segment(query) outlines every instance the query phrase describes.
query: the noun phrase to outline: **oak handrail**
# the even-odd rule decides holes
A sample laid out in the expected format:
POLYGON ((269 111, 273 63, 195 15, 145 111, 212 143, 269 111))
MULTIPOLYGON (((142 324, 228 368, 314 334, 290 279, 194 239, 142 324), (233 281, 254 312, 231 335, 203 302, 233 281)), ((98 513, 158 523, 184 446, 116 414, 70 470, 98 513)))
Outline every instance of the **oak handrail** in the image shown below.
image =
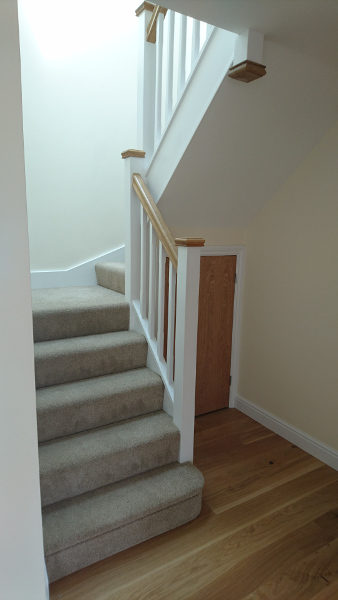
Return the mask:
POLYGON ((156 43, 156 34, 157 20, 160 13, 163 13, 165 18, 165 16, 167 11, 168 10, 158 5, 155 5, 152 14, 147 30, 147 41, 151 43, 156 43))
POLYGON ((147 10, 151 12, 153 12, 154 7, 155 9, 155 4, 151 2, 145 1, 135 10, 135 13, 137 17, 141 15, 143 11, 147 10))
POLYGON ((132 186, 144 209, 156 233, 159 240, 162 244, 168 257, 171 261, 175 270, 177 271, 178 259, 178 253, 174 238, 171 233, 145 183, 140 174, 134 172, 133 177, 132 186))

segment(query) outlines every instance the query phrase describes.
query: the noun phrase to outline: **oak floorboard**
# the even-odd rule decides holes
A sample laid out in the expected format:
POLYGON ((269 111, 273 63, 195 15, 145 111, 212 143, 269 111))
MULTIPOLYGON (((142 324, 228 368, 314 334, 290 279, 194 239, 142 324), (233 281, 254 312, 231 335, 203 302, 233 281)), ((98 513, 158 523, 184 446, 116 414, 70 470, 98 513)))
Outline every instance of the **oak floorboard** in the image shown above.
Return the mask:
POLYGON ((338 596, 338 580, 335 580, 334 582, 322 590, 317 594, 310 600, 337 600, 338 596))
POLYGON ((196 418, 195 432, 196 449, 195 463, 203 472, 206 481, 202 511, 199 517, 190 523, 145 542, 51 584, 50 589, 50 600, 140 600, 144 599, 183 600, 193 599, 238 600, 338 600, 338 473, 255 422, 235 409, 227 409, 196 418))
MULTIPOLYGON (((318 527, 313 523, 309 523, 260 551, 237 563, 231 570, 227 571, 209 585, 207 589, 201 589, 195 596, 196 600, 202 600, 206 597, 210 600, 217 599, 223 594, 225 598, 231 598, 231 600, 242 600, 248 593, 257 588, 267 579, 272 576, 276 577, 297 561, 305 557, 309 554, 317 551, 328 543, 328 535, 323 532, 319 532, 318 527), (292 546, 292 553, 289 551, 292 546)), ((275 600, 278 596, 275 591, 270 597, 275 600)))
MULTIPOLYGON (((284 572, 273 575, 270 574, 266 581, 253 592, 240 600, 269 600, 272 598, 275 600, 312 600, 329 588, 331 583, 337 583, 338 571, 338 540, 334 539, 317 550, 312 552, 307 556, 300 560, 296 560, 284 572)), ((338 595, 331 597, 335 600, 337 600, 338 595)))
POLYGON ((207 590, 216 579, 227 574, 235 565, 253 555, 257 556, 259 552, 278 542, 301 526, 310 525, 313 520, 325 510, 329 510, 337 504, 338 481, 324 489, 315 493, 240 530, 229 536, 227 531, 220 532, 211 539, 206 539, 197 548, 191 548, 189 552, 166 563, 165 569, 161 568, 142 575, 133 583, 128 583, 119 587, 111 596, 112 600, 118 599, 123 600, 137 598, 141 600, 154 597, 160 600, 168 598, 196 598, 201 589, 207 590))

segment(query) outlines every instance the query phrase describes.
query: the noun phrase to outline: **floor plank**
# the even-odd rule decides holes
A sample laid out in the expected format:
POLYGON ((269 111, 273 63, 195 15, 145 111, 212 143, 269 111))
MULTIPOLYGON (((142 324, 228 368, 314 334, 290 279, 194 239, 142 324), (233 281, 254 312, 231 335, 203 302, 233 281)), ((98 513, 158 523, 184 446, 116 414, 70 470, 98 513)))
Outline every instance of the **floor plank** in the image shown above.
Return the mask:
POLYGON ((227 409, 198 417, 195 426, 195 462, 202 471, 206 481, 201 515, 191 523, 134 547, 71 575, 50 585, 50 600, 96 600, 167 599, 276 600, 338 600, 338 473, 255 422, 235 409, 227 409))

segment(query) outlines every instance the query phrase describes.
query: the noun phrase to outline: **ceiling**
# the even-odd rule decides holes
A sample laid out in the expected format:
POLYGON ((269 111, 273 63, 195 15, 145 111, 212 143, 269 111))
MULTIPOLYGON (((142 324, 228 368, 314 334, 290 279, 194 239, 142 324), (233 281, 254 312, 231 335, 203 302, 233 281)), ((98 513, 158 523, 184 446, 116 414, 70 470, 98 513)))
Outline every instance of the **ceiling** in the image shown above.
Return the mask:
POLYGON ((297 51, 303 52, 330 65, 338 67, 338 0, 163 0, 162 5, 166 7, 239 34, 249 28, 263 33, 267 41, 273 41, 297 51))

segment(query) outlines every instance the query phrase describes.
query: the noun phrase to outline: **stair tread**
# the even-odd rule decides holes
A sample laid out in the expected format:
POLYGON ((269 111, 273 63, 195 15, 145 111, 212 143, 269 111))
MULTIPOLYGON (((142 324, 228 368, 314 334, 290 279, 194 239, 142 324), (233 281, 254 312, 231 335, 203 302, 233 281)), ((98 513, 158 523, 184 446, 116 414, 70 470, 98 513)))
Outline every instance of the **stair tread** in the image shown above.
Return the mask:
POLYGON ((101 426, 158 410, 162 409, 163 393, 163 382, 159 375, 147 368, 142 368, 123 372, 39 389, 36 394, 39 441, 44 441, 101 426))
POLYGON ((97 286, 58 288, 32 290, 32 301, 34 336, 35 342, 57 339, 128 329, 129 323, 129 307, 124 295, 98 285, 97 286))
POLYGON ((121 331, 110 333, 98 334, 73 338, 38 342, 34 344, 35 362, 36 387, 40 388, 110 374, 116 372, 124 371, 145 366, 147 353, 147 344, 143 335, 133 331, 121 331))
POLYGON ((109 484, 145 471, 177 460, 179 445, 179 430, 174 424, 170 416, 162 411, 157 412, 46 442, 39 445, 39 456, 42 504, 47 505, 62 499, 80 494, 100 486, 109 484))
POLYGON ((147 443, 151 440, 159 439, 166 435, 178 435, 178 429, 173 423, 171 417, 161 410, 154 413, 98 428, 42 443, 39 448, 40 470, 42 474, 48 471, 74 467, 83 462, 95 459, 108 453, 115 453, 147 443))
POLYGON ((135 343, 146 343, 144 336, 134 331, 123 331, 119 332, 114 332, 56 340, 52 340, 34 343, 35 358, 41 358, 59 356, 62 354, 72 354, 76 352, 80 353, 100 349, 109 348, 113 346, 131 345, 135 343))
POLYGON ((93 310, 103 307, 109 307, 112 305, 128 304, 123 294, 102 287, 98 285, 92 286, 36 289, 32 290, 32 304, 33 314, 42 313, 77 311, 82 311, 88 308, 93 310))
POLYGON ((201 491, 204 481, 202 474, 190 463, 181 464, 177 463, 172 464, 149 471, 114 484, 109 485, 47 507, 43 508, 43 517, 45 552, 46 556, 101 534, 183 501, 196 495, 201 491))

